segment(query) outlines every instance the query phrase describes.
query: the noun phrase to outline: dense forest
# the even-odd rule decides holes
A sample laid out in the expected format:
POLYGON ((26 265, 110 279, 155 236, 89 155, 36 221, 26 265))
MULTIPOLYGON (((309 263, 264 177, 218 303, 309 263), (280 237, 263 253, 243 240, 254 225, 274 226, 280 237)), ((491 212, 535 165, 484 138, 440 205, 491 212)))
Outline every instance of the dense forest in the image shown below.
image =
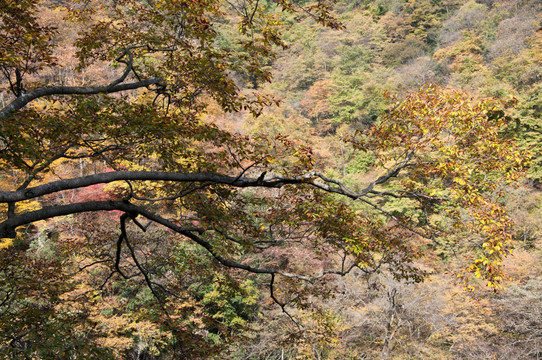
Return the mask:
POLYGON ((542 2, 535 0, 0 0, 0 359, 212 359, 257 360, 314 359, 541 359, 542 347, 542 2))

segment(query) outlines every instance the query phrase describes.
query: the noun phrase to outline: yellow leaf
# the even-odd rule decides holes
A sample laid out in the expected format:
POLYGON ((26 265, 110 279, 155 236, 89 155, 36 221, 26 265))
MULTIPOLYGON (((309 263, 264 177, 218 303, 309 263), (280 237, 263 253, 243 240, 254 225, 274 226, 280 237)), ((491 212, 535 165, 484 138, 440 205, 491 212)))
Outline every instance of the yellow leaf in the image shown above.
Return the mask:
POLYGON ((461 178, 456 177, 452 180, 456 183, 463 186, 466 185, 466 181, 465 180, 461 178))
POLYGON ((0 249, 4 249, 8 248, 13 245, 13 239, 9 238, 4 238, 0 239, 0 249))

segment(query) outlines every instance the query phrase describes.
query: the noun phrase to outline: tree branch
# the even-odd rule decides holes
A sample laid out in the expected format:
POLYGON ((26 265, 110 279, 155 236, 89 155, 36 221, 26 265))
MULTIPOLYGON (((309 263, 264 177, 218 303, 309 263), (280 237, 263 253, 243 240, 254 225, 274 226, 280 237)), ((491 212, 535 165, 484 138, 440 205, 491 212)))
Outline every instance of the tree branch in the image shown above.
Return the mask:
POLYGON ((61 191, 79 188, 102 183, 108 183, 116 181, 162 181, 185 182, 206 182, 237 187, 256 187, 279 188, 288 184, 307 184, 323 190, 347 196, 353 199, 357 199, 365 196, 372 191, 375 186, 383 183, 393 177, 397 176, 400 170, 408 165, 408 161, 404 160, 401 164, 371 183, 364 189, 358 192, 351 191, 341 182, 328 178, 317 172, 311 172, 307 174, 298 176, 269 175, 264 178, 235 177, 213 173, 179 173, 135 171, 119 171, 92 175, 76 178, 57 181, 23 190, 0 192, 0 203, 17 202, 61 191), (337 184, 339 186, 332 186, 314 179, 319 178, 329 183, 337 184))
POLYGON ((0 111, 0 119, 4 118, 21 109, 34 100, 42 97, 56 95, 88 95, 104 93, 104 94, 113 93, 129 90, 133 90, 154 85, 161 85, 163 81, 159 78, 152 78, 144 80, 130 83, 119 84, 112 86, 108 85, 104 86, 51 86, 39 88, 25 93, 15 99, 0 111))

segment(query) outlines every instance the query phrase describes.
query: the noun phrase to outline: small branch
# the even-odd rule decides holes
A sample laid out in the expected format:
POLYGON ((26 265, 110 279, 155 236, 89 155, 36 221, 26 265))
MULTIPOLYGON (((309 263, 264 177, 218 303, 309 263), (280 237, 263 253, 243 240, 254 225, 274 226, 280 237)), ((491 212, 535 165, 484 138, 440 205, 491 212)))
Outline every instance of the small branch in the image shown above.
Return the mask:
POLYGON ((13 289, 9 289, 11 290, 6 291, 6 295, 0 304, 0 308, 6 305, 14 291, 13 289))
POLYGON ((102 284, 99 288, 100 290, 104 290, 103 289, 107 283, 115 273, 115 271, 111 271, 102 284))
POLYGON ((400 199, 401 198, 411 198, 416 199, 420 201, 425 200, 432 202, 441 202, 446 201, 449 199, 439 197, 435 197, 419 193, 403 190, 392 190, 380 192, 380 191, 371 190, 369 193, 378 196, 387 196, 396 198, 400 199))
POLYGON ((104 153, 117 150, 125 149, 126 147, 121 146, 116 144, 114 145, 108 145, 102 149, 96 150, 90 146, 89 142, 85 141, 83 141, 87 147, 88 146, 93 152, 91 153, 87 153, 85 154, 83 153, 79 155, 69 155, 65 154, 60 157, 62 158, 74 160, 82 159, 91 158, 103 155, 104 153))
MULTIPOLYGON (((137 258, 135 251, 128 238, 125 232, 124 241, 129 249, 132 258, 136 266, 140 272, 143 276, 148 287, 152 293, 155 298, 160 302, 162 302, 162 300, 158 294, 153 287, 153 283, 150 278, 147 270, 144 269, 137 258)), ((126 213, 121 216, 121 222, 125 222, 128 218, 133 220, 136 218, 126 213)))
POLYGON ((65 153, 74 145, 72 144, 68 145, 63 148, 56 154, 53 157, 46 161, 40 166, 36 168, 34 168, 32 172, 23 183, 19 186, 17 190, 21 190, 26 188, 36 177, 37 175, 49 166, 55 161, 61 158, 65 157, 65 153))
POLYGON ((358 264, 355 263, 350 266, 347 270, 344 270, 344 257, 343 260, 341 271, 337 271, 331 270, 323 272, 318 278, 320 278, 326 275, 328 275, 330 274, 343 276, 343 277, 350 273, 354 268, 359 268, 358 264))
POLYGON ((350 189, 343 183, 337 180, 329 178, 318 172, 312 172, 301 176, 290 178, 290 177, 274 175, 267 179, 267 181, 283 181, 291 183, 296 183, 305 182, 325 191, 347 196, 355 200, 364 197, 373 190, 376 185, 382 184, 394 177, 398 176, 401 170, 411 165, 410 161, 413 155, 412 152, 407 155, 405 159, 397 164, 384 175, 369 184, 367 187, 360 191, 356 192, 350 189), (324 181, 324 183, 314 180, 314 178, 319 178, 324 181), (335 184, 339 187, 331 186, 325 183, 335 184))
POLYGON ((145 201, 150 201, 154 202, 159 201, 172 201, 186 196, 199 190, 205 189, 206 188, 210 185, 212 184, 209 183, 205 183, 201 185, 194 188, 188 189, 183 190, 176 194, 171 196, 167 196, 156 198, 152 198, 148 197, 140 196, 134 193, 130 194, 133 199, 145 201))
POLYGON ((86 269, 95 265, 111 261, 111 259, 106 259, 102 260, 98 260, 91 263, 83 266, 79 268, 76 272, 68 276, 73 276, 78 273, 81 272, 86 269))
POLYGON ((365 199, 361 199, 359 200, 369 205, 380 212, 386 215, 395 221, 397 224, 413 233, 430 240, 435 240, 431 237, 426 235, 406 224, 398 219, 396 216, 380 207, 373 203, 365 199))
POLYGON ((299 322, 295 320, 291 314, 285 308, 286 304, 278 300, 274 293, 274 287, 275 275, 273 272, 271 275, 271 279, 269 285, 270 296, 273 301, 278 305, 280 306, 282 310, 298 328, 299 330, 303 329, 299 322))

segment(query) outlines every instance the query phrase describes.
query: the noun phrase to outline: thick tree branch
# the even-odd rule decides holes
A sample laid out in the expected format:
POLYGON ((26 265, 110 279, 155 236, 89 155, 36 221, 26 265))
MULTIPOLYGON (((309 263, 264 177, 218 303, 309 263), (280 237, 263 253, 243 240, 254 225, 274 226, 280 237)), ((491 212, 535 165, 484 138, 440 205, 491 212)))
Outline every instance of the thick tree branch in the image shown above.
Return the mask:
POLYGON ((77 178, 57 181, 24 190, 0 193, 0 202, 15 202, 29 199, 61 191, 79 188, 102 183, 108 183, 116 181, 162 181, 185 182, 193 183, 198 182, 202 183, 206 182, 229 185, 236 187, 249 187, 253 186, 274 187, 279 187, 289 183, 299 183, 304 181, 301 179, 266 181, 260 184, 257 179, 249 178, 240 178, 212 173, 180 173, 158 172, 132 171, 116 171, 118 172, 103 173, 77 178))
POLYGON ((133 212, 137 213, 138 207, 127 202, 117 201, 92 201, 90 202, 76 203, 67 205, 46 207, 35 211, 14 215, 0 224, 0 238, 14 238, 16 235, 15 231, 16 227, 51 218, 86 212, 119 210, 127 212, 133 212))
POLYGON ((409 165, 407 158, 401 164, 371 183, 363 190, 356 192, 349 189, 341 182, 328 178, 317 172, 311 172, 305 175, 295 176, 269 175, 264 178, 235 177, 213 173, 179 173, 135 171, 119 171, 57 181, 23 190, 0 192, 0 203, 21 201, 61 191, 79 188, 102 183, 108 183, 116 181, 160 181, 213 183, 227 185, 235 187, 256 187, 279 188, 288 184, 307 184, 326 191, 347 196, 353 199, 357 199, 365 196, 373 190, 376 185, 384 183, 393 177, 397 176, 401 169, 409 165), (314 180, 318 177, 326 182, 314 180), (335 184, 339 186, 328 185, 328 183, 335 184))
POLYGON ((161 85, 163 81, 159 78, 153 78, 135 82, 119 84, 112 86, 108 85, 104 86, 51 86, 39 88, 25 93, 15 99, 0 111, 0 120, 23 108, 33 100, 43 97, 55 95, 90 95, 103 93, 105 94, 137 89, 154 85, 161 85))

